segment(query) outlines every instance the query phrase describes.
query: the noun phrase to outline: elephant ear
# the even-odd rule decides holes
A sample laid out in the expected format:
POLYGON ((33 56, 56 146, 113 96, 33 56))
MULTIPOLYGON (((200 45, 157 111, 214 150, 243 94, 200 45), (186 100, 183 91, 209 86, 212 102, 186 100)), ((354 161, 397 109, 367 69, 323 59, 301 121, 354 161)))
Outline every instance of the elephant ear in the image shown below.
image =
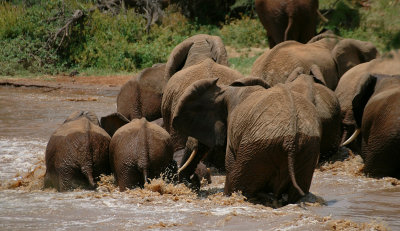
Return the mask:
POLYGON ((193 46, 194 42, 194 41, 190 39, 186 39, 181 43, 176 46, 172 51, 170 55, 166 64, 164 77, 167 82, 173 75, 173 74, 177 72, 183 68, 185 64, 189 50, 193 46))
POLYGON ((126 117, 121 114, 117 112, 116 112, 101 118, 100 123, 102 128, 112 137, 115 132, 121 127, 126 124, 130 122, 126 117))
POLYGON ((84 113, 84 111, 76 111, 74 112, 67 117, 66 120, 62 123, 65 123, 76 120, 77 119, 83 115, 84 113))
POLYGON ((99 123, 97 115, 94 112, 90 111, 85 111, 83 114, 85 117, 89 119, 89 121, 90 121, 98 126, 100 126, 100 123, 99 123))
POLYGON ((364 109, 370 98, 374 92, 377 80, 377 77, 373 75, 369 75, 369 76, 365 82, 360 86, 360 89, 355 96, 352 102, 353 112, 354 118, 359 129, 360 127, 361 129, 361 123, 364 109))
POLYGON ((313 77, 315 83, 317 83, 321 84, 325 86, 327 86, 326 82, 325 81, 324 77, 318 65, 313 64, 310 68, 310 73, 313 77))
POLYGON ((376 58, 378 54, 376 47, 371 43, 353 39, 344 39, 339 41, 336 45, 332 51, 332 56, 336 63, 339 76, 341 76, 348 70, 357 65, 361 63, 367 62, 371 60, 376 58))
POLYGON ((270 88, 270 86, 267 82, 260 78, 254 77, 246 77, 237 80, 230 84, 230 86, 236 87, 253 86, 260 86, 266 89, 270 88))
POLYGON ((206 79, 198 80, 188 87, 180 98, 179 98, 177 106, 173 114, 172 126, 178 131, 188 136, 191 136, 197 139, 208 147, 221 146, 225 144, 226 140, 226 118, 225 113, 226 109, 221 100, 219 103, 218 98, 222 91, 217 85, 218 78, 213 79, 206 79))
POLYGON ((217 36, 213 36, 210 38, 206 39, 207 41, 211 46, 211 56, 213 60, 217 63, 225 66, 229 66, 227 53, 225 47, 225 46, 221 38, 217 36))

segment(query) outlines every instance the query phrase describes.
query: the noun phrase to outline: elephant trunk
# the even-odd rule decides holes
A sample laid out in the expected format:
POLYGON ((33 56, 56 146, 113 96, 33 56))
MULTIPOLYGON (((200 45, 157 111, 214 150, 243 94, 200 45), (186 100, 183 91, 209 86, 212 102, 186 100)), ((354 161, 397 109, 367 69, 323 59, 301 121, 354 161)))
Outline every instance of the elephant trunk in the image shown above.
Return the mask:
POLYGON ((349 139, 348 139, 344 142, 343 143, 341 146, 345 146, 349 144, 357 138, 357 137, 360 133, 360 129, 358 127, 350 137, 349 139))

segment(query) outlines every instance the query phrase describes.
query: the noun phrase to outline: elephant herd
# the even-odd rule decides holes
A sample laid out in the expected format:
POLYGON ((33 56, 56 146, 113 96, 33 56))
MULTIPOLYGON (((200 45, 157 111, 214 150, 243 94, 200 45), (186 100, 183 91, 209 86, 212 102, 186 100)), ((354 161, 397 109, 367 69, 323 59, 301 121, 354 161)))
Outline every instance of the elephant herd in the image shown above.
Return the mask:
POLYGON ((46 149, 46 165, 45 186, 52 186, 61 191, 79 187, 94 188, 100 175, 113 173, 120 190, 144 185, 150 179, 162 175, 169 181, 187 183, 190 187, 199 188, 201 177, 210 180, 210 172, 205 166, 212 166, 226 174, 224 193, 228 195, 239 190, 248 198, 269 194, 288 203, 294 203, 308 192, 312 181, 314 170, 319 162, 324 161, 336 153, 341 145, 345 145, 362 156, 365 164, 364 172, 371 177, 400 177, 400 52, 396 51, 380 56, 372 43, 343 38, 331 33, 324 33, 314 37, 305 44, 294 41, 285 41, 266 51, 254 62, 250 76, 245 76, 229 67, 226 50, 222 41, 218 36, 199 34, 185 40, 173 49, 166 64, 158 64, 144 70, 123 85, 117 98, 117 111, 99 120, 92 112, 75 112, 52 134, 46 149))

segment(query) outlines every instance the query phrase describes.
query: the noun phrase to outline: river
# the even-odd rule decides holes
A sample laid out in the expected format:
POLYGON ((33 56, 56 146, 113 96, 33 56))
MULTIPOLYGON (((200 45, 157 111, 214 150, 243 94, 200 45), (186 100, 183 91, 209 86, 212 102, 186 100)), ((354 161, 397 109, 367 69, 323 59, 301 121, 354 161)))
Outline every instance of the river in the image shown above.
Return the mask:
POLYGON ((360 171, 362 163, 361 157, 351 154, 344 160, 326 164, 316 169, 307 202, 289 205, 276 209, 266 206, 247 202, 239 193, 227 198, 223 194, 224 176, 214 174, 211 185, 204 185, 198 193, 193 192, 184 186, 168 184, 159 179, 154 180, 143 189, 136 189, 120 192, 114 184, 112 176, 103 176, 96 191, 78 190, 60 193, 52 189, 43 189, 43 175, 45 171, 44 156, 46 145, 52 133, 65 119, 74 110, 92 110, 100 117, 114 112, 117 92, 100 89, 58 89, 15 87, 0 86, 0 230, 7 230, 235 230, 400 230, 400 181, 392 178, 375 179, 366 177, 360 171))

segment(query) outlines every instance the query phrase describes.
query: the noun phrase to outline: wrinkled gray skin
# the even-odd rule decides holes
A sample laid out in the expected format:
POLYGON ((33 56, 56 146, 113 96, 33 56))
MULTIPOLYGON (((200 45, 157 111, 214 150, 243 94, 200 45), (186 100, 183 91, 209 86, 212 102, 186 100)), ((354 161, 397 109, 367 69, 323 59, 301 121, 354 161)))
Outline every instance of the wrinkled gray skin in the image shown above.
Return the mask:
POLYGON ((247 86, 258 83, 242 81, 238 84, 234 83, 230 86, 218 86, 216 83, 218 79, 205 79, 194 82, 180 98, 173 116, 173 127, 179 131, 195 138, 209 147, 226 147, 226 179, 224 192, 227 196, 236 191, 241 191, 248 199, 263 193, 273 193, 277 198, 281 198, 284 194, 288 195, 287 203, 292 203, 296 201, 309 190, 314 170, 318 160, 320 146, 321 128, 317 112, 314 106, 300 94, 293 92, 286 86, 281 84, 269 89, 259 86, 247 86))
MULTIPOLYGON (((392 52, 380 58, 378 58, 369 62, 358 65, 346 72, 341 78, 335 91, 341 107, 342 123, 343 130, 342 139, 342 143, 351 136, 357 127, 353 112, 352 102, 354 98, 359 92, 362 86, 370 76, 370 74, 393 75, 400 75, 400 51, 396 52, 392 52)), ((361 135, 359 135, 356 140, 346 146, 353 151, 359 153, 361 152, 361 135)))
POLYGON ((224 45, 221 38, 217 36, 213 36, 205 34, 199 34, 188 38, 181 43, 176 46, 172 51, 169 57, 166 65, 165 74, 165 78, 167 81, 177 72, 186 68, 194 65, 206 59, 212 59, 216 63, 223 65, 228 66, 228 62, 227 53, 224 45))
POLYGON ((360 91, 354 98, 352 103, 354 116, 358 128, 361 128, 362 138, 361 155, 364 161, 364 166, 363 171, 370 176, 377 177, 384 177, 386 176, 400 178, 400 86, 400 72, 396 75, 387 75, 371 74, 361 87, 360 91))
POLYGON ((160 112, 163 89, 166 84, 166 80, 164 78, 166 64, 155 64, 153 67, 147 68, 131 79, 122 86, 117 98, 117 111, 129 120, 145 117, 149 121, 161 118, 161 110, 160 112))
POLYGON ((119 128, 114 134, 110 142, 109 151, 110 149, 110 164, 120 191, 123 191, 127 188, 133 188, 138 186, 143 187, 148 179, 159 177, 161 173, 166 171, 170 164, 176 163, 173 160, 173 149, 169 134, 162 128, 154 123, 150 123, 144 118, 140 119, 135 119, 119 128))
POLYGON ((71 190, 79 187, 93 189, 96 187, 96 182, 101 174, 109 174, 110 172, 108 146, 109 148, 110 137, 99 125, 98 119, 94 113, 81 111, 72 113, 56 131, 51 136, 46 148, 45 160, 46 164, 46 172, 44 182, 45 187, 54 187, 59 191, 71 190))
POLYGON ((315 35, 318 18, 318 0, 296 0, 298 1, 282 0, 278 1, 274 0, 255 0, 255 9, 260 20, 267 32, 268 40, 270 48, 272 48, 279 43, 288 40, 294 40, 303 43, 307 42, 315 35))
POLYGON ((284 83, 288 77, 296 68, 301 67, 306 73, 310 72, 312 65, 316 68, 314 72, 317 78, 329 88, 334 90, 341 76, 349 69, 361 63, 367 62, 375 58, 378 52, 372 43, 351 39, 344 39, 337 36, 333 36, 329 34, 317 35, 310 43, 304 44, 294 41, 286 41, 279 44, 272 49, 265 52, 257 59, 253 65, 251 72, 252 76, 264 79, 269 85, 273 86, 279 83, 284 83))
POLYGON ((184 69, 178 72, 170 79, 165 87, 162 101, 161 110, 165 128, 171 135, 174 146, 174 150, 178 150, 185 147, 187 137, 176 132, 172 125, 172 116, 175 110, 179 98, 183 93, 187 87, 197 80, 211 78, 219 78, 219 81, 223 84, 229 84, 243 77, 241 73, 226 66, 214 62, 214 60, 208 58, 197 64, 184 69))
POLYGON ((303 74, 300 70, 300 72, 295 71, 287 80, 289 88, 293 91, 301 94, 315 106, 321 123, 322 129, 320 149, 320 162, 325 160, 337 152, 341 143, 342 128, 341 125, 341 111, 339 102, 334 92, 325 86, 317 79, 313 76, 303 74))

